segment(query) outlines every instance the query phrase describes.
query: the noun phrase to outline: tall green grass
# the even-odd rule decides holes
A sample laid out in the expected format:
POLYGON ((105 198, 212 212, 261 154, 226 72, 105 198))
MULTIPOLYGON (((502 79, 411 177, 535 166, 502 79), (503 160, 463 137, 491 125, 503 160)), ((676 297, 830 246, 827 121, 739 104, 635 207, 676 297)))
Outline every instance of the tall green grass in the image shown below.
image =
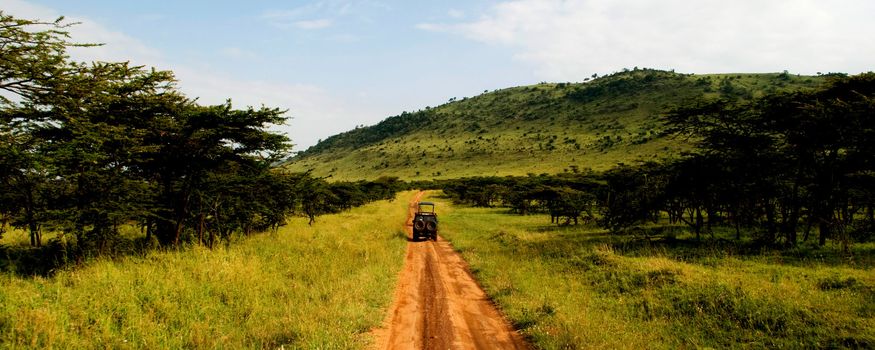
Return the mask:
POLYGON ((311 228, 305 218, 295 219, 275 233, 258 234, 213 250, 195 246, 181 251, 151 252, 142 257, 99 259, 59 272, 52 277, 21 277, 11 274, 0 274, 0 345, 11 348, 115 348, 119 349, 156 348, 319 348, 338 349, 361 348, 369 343, 368 330, 380 325, 392 296, 398 272, 403 264, 406 241, 403 230, 407 199, 413 194, 399 193, 399 200, 378 202, 335 215, 322 216, 311 228))
POLYGON ((875 244, 858 244, 850 255, 841 254, 840 247, 813 248, 807 247, 790 252, 739 249, 721 241, 696 243, 683 233, 671 240, 653 242, 612 236, 597 228, 586 226, 559 227, 549 224, 547 217, 509 215, 502 209, 451 207, 450 203, 434 197, 440 207, 442 232, 463 255, 486 290, 511 320, 537 347, 549 349, 584 348, 868 348, 875 346, 875 244))

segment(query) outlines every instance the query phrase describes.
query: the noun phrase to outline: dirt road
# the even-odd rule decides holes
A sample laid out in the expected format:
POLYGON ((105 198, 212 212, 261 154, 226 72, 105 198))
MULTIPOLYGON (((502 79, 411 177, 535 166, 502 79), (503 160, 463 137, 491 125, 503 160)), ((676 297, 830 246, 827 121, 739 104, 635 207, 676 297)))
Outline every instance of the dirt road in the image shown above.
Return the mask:
MULTIPOLYGON (((401 273, 393 302, 383 328, 374 331, 376 338, 375 349, 525 349, 529 348, 523 339, 507 322, 492 304, 470 273, 467 265, 448 242, 439 237, 438 241, 408 242, 405 266, 401 273)), ((412 219, 417 203, 424 193, 420 192, 411 200, 407 221, 407 235, 412 238, 412 219)))

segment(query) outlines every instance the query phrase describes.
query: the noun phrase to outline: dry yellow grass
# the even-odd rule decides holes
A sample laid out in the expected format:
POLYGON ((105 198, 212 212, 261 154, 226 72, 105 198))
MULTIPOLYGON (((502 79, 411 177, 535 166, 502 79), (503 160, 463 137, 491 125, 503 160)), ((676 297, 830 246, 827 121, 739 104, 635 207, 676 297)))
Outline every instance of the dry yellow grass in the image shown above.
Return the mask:
POLYGON ((873 243, 855 245, 854 259, 828 256, 840 251, 840 247, 827 247, 807 253, 732 253, 708 246, 648 244, 625 237, 614 237, 601 230, 588 226, 564 227, 549 225, 549 217, 508 215, 505 209, 456 207, 436 196, 441 220, 442 232, 464 256, 488 293, 522 331, 539 347, 549 349, 580 348, 701 348, 752 347, 757 348, 868 347, 875 343, 875 274, 873 268, 873 243), (805 260, 798 257, 818 257, 805 260))
POLYGON ((82 266, 62 271, 49 278, 0 274, 0 343, 10 348, 104 348, 127 349, 182 348, 318 348, 339 349, 360 348, 368 345, 367 331, 380 324, 392 295, 397 274, 401 267, 406 242, 402 230, 408 193, 402 193, 397 201, 375 203, 340 214, 320 217, 311 228, 303 218, 293 220, 276 233, 259 234, 213 250, 197 247, 177 251, 148 253, 145 257, 129 257, 91 261, 82 266))

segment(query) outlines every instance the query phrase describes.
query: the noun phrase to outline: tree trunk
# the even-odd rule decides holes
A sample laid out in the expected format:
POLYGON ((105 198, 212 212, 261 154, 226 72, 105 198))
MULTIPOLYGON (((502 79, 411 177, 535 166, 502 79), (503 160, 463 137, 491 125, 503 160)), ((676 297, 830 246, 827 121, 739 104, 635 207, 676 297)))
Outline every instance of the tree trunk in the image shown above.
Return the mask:
POLYGON ((153 223, 152 219, 148 219, 146 222, 145 231, 146 236, 146 240, 147 242, 151 241, 151 240, 153 233, 153 223))
POLYGON ((775 242, 777 230, 775 217, 776 215, 774 206, 770 203, 766 203, 766 208, 767 230, 767 234, 766 241, 771 244, 775 242))
POLYGON ((717 216, 716 211, 709 207, 706 211, 707 215, 707 219, 706 228, 707 231, 710 235, 712 239, 714 238, 713 225, 714 221, 716 220, 718 215, 717 216))
POLYGON ((784 230, 784 234, 790 246, 796 246, 797 242, 797 229, 799 217, 798 209, 794 208, 786 222, 783 224, 784 230))
POLYGON ((735 239, 736 241, 740 241, 741 237, 740 232, 740 223, 738 220, 734 220, 735 232, 736 232, 735 239))
POLYGON ((197 230, 198 240, 200 244, 205 244, 204 237, 203 232, 204 234, 205 217, 205 213, 201 212, 198 217, 198 226, 197 230))
POLYGON ((191 195, 189 191, 189 194, 185 195, 176 210, 176 218, 174 234, 173 241, 173 246, 178 246, 185 224, 184 225, 185 220, 188 215, 189 211, 188 206, 189 208, 190 198, 191 195))
POLYGON ((803 242, 807 242, 810 236, 811 229, 813 225, 813 217, 810 212, 806 221, 806 226, 803 238, 803 242))
POLYGON ((821 220, 819 224, 819 242, 818 242, 820 246, 824 246, 828 237, 831 236, 831 228, 829 224, 826 220, 821 220))
POLYGON ((210 231, 209 229, 209 240, 208 245, 211 250, 214 246, 216 234, 216 230, 215 229, 211 229, 210 231))
POLYGON ((184 226, 183 224, 183 220, 181 219, 177 219, 175 227, 175 231, 174 235, 173 244, 174 246, 178 246, 182 231, 184 226))
POLYGON ((39 231, 38 223, 36 222, 34 204, 34 199, 31 187, 27 186, 29 187, 25 191, 25 216, 28 226, 31 246, 36 247, 41 247, 41 239, 39 231))
POLYGON ((41 247, 41 226, 34 221, 30 221, 28 225, 29 226, 31 246, 35 247, 41 247))
POLYGON ((870 225, 875 225, 875 209, 873 209, 873 206, 868 206, 867 209, 867 215, 870 225))

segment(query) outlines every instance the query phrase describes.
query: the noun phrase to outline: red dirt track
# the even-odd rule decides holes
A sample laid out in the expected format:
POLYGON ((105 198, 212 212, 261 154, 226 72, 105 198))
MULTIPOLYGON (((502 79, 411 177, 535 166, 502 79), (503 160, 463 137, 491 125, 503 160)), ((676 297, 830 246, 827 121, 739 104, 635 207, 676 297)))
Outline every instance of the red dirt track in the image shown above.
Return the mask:
MULTIPOLYGON (((467 264, 452 248, 451 244, 439 237, 437 241, 408 242, 404 268, 400 275, 393 302, 383 328, 373 331, 376 338, 375 349, 390 349, 530 349, 528 345, 496 309, 469 272, 467 264)), ((419 192, 411 199, 406 228, 408 238, 412 238, 412 218, 423 192, 419 192)))

